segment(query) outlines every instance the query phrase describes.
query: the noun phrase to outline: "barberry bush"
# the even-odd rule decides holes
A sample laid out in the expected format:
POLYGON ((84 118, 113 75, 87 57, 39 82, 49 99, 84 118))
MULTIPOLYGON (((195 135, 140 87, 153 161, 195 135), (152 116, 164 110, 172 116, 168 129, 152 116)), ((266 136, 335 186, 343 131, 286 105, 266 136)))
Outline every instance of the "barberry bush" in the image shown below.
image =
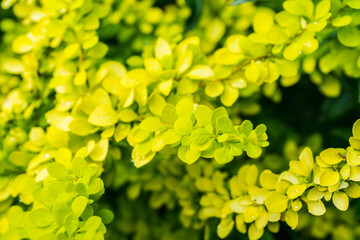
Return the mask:
POLYGON ((273 1, 219 0, 1 0, 0 17, 0 240, 89 240, 112 239, 150 240, 217 239, 324 239, 347 240, 360 238, 360 170, 360 82, 360 0, 279 0, 273 1))

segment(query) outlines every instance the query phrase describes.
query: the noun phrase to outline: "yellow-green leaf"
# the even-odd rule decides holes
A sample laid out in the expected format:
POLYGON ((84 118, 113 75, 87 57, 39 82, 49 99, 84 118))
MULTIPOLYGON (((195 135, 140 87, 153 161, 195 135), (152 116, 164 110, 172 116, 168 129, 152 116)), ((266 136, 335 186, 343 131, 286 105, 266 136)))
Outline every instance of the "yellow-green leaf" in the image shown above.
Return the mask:
POLYGON ((354 198, 359 198, 360 196, 360 187, 357 183, 351 182, 350 182, 348 187, 344 189, 345 192, 349 197, 354 198))
POLYGON ((256 240, 260 239, 263 234, 264 230, 263 228, 258 229, 255 224, 256 223, 254 223, 250 225, 248 234, 249 238, 249 240, 256 240))
POLYGON ((341 157, 338 151, 334 148, 330 148, 321 152, 320 155, 321 159, 326 163, 330 165, 338 164, 344 160, 345 159, 341 157))
POLYGON ((142 130, 145 130, 151 132, 155 132, 159 130, 160 130, 165 127, 164 123, 158 118, 154 117, 149 117, 142 121, 139 126, 142 130))
POLYGON ((339 28, 337 35, 338 39, 340 43, 347 47, 355 47, 360 45, 360 30, 355 26, 347 26, 339 28))
POLYGON ((331 5, 329 0, 324 0, 320 1, 316 6, 315 11, 315 20, 319 19, 325 16, 330 10, 330 5, 331 5))
POLYGON ((360 138, 360 119, 358 119, 354 124, 352 130, 353 136, 357 138, 360 138))
POLYGON ((205 91, 206 95, 210 97, 216 97, 222 94, 224 90, 224 84, 219 81, 215 81, 211 82, 210 81, 207 85, 206 83, 205 91))
POLYGON ((246 223, 250 223, 254 221, 259 215, 259 211, 257 207, 253 206, 247 206, 245 209, 244 215, 244 219, 246 223))
POLYGON ((330 186, 335 184, 338 183, 338 182, 340 178, 339 173, 336 171, 330 170, 326 170, 322 172, 320 176, 320 184, 323 186, 330 186))
POLYGON ((360 165, 360 156, 359 152, 351 150, 349 151, 348 152, 346 156, 347 162, 349 166, 355 166, 360 165))
POLYGON ((269 169, 265 170, 260 174, 260 185, 265 188, 268 189, 274 189, 276 188, 276 184, 278 180, 278 175, 275 174, 270 171, 272 170, 267 170, 269 169))
POLYGON ((123 122, 132 122, 138 119, 140 117, 131 109, 124 109, 120 111, 118 115, 119 119, 123 122))
POLYGON ((235 223, 234 222, 231 218, 224 218, 226 219, 222 219, 220 223, 218 224, 217 229, 217 234, 219 237, 219 238, 223 239, 229 235, 233 228, 235 223))
POLYGON ((253 27, 255 32, 258 32, 265 33, 269 32, 272 27, 274 23, 274 12, 269 9, 265 8, 259 8, 259 9, 255 15, 253 21, 253 27))
POLYGON ((289 198, 290 199, 294 199, 300 196, 304 193, 307 188, 307 185, 305 184, 297 184, 293 185, 288 188, 287 195, 289 198))
POLYGON ((96 143, 94 148, 90 154, 90 157, 95 161, 102 161, 106 158, 107 152, 108 154, 109 143, 108 139, 102 139, 96 143))
POLYGON ((289 226, 293 229, 295 229, 297 227, 298 223, 298 213, 292 210, 293 209, 288 209, 285 214, 285 220, 288 225, 289 226))
POLYGON ((188 77, 194 79, 206 79, 212 77, 214 74, 214 72, 209 66, 205 65, 196 65, 196 66, 192 68, 188 74, 188 77))
POLYGON ((70 122, 69 127, 70 132, 80 136, 85 136, 93 133, 97 131, 98 129, 99 128, 95 126, 91 124, 90 124, 86 118, 76 118, 70 122))
POLYGON ((308 209, 309 213, 310 213, 316 216, 320 216, 326 213, 326 209, 322 201, 320 200, 317 201, 308 201, 307 204, 308 209))
POLYGON ((348 15, 344 15, 346 16, 341 16, 337 17, 332 20, 332 25, 336 27, 341 27, 349 25, 352 21, 352 17, 348 15))
POLYGON ((85 209, 87 205, 88 201, 88 199, 84 196, 78 196, 77 199, 76 197, 72 203, 71 208, 75 215, 79 217, 81 216, 85 209))
POLYGON ((50 163, 47 167, 48 174, 57 179, 65 177, 68 177, 69 175, 67 171, 63 165, 57 162, 52 162, 54 163, 50 163))
POLYGON ((157 59, 161 60, 164 56, 169 55, 171 56, 171 50, 170 46, 168 42, 161 38, 158 38, 155 45, 155 55, 157 59))
POLYGON ((326 96, 330 98, 335 98, 339 96, 341 92, 341 85, 340 80, 330 75, 326 75, 323 80, 323 83, 319 86, 319 90, 326 96))
POLYGON ((276 61, 279 71, 280 75, 286 77, 292 77, 296 75, 297 75, 298 71, 296 63, 292 61, 284 60, 278 60, 276 61))
POLYGON ((88 119, 89 122, 94 125, 104 127, 111 126, 115 124, 118 120, 118 118, 117 114, 111 106, 107 105, 102 105, 95 108, 95 109, 90 115, 88 119))
POLYGON ((275 213, 279 213, 284 212, 287 208, 289 199, 282 193, 274 191, 274 192, 269 193, 265 200, 265 205, 268 210, 275 213))
POLYGON ((16 38, 15 39, 12 43, 12 50, 16 53, 21 53, 19 54, 25 53, 31 51, 34 46, 34 44, 31 40, 27 35, 21 35, 16 38))
POLYGON ((342 211, 346 211, 348 209, 349 205, 349 199, 346 193, 336 191, 338 192, 334 192, 333 197, 332 199, 334 204, 336 207, 337 208, 342 211))

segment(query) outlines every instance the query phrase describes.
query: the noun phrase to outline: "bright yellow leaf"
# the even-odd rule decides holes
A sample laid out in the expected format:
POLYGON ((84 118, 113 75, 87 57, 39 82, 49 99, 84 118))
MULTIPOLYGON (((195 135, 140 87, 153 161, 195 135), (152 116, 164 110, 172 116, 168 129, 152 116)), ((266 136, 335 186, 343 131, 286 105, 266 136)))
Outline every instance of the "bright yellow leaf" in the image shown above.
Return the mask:
POLYGON ((337 150, 333 148, 329 148, 321 152, 320 155, 319 155, 324 162, 331 165, 337 164, 343 161, 345 159, 343 158, 342 158, 337 150))
POLYGON ((171 48, 168 42, 161 38, 158 38, 155 44, 155 57, 160 60, 165 56, 167 55, 171 56, 171 48))
POLYGON ((96 143, 94 149, 91 151, 90 156, 94 161, 102 161, 106 158, 108 151, 109 146, 109 142, 108 139, 102 139, 96 143))
POLYGON ((193 67, 188 74, 188 77, 194 79, 206 79, 212 77, 214 74, 214 72, 209 66, 205 65, 197 65, 193 67))
POLYGON ((307 204, 308 209, 309 213, 310 213, 316 216, 320 216, 326 213, 326 209, 322 201, 320 200, 317 201, 308 201, 307 204))
POLYGON ((295 229, 297 227, 299 219, 298 218, 298 213, 292 210, 293 209, 288 209, 285 214, 285 220, 288 225, 289 226, 293 229, 295 229))
POLYGON ((265 205, 268 210, 275 213, 279 213, 284 212, 287 208, 289 199, 282 193, 274 191, 274 192, 269 193, 265 200, 265 205))
POLYGON ((293 185, 288 188, 287 195, 289 198, 290 199, 294 199, 300 196, 304 193, 307 188, 307 184, 296 184, 294 185, 293 185))
POLYGON ((89 122, 94 125, 104 127, 114 125, 118 120, 118 118, 117 114, 111 106, 107 105, 102 105, 98 107, 90 114, 90 115, 88 119, 89 122))
POLYGON ((342 211, 346 211, 348 209, 349 205, 349 199, 346 193, 342 192, 334 192, 333 197, 332 199, 334 204, 336 207, 337 208, 342 211))

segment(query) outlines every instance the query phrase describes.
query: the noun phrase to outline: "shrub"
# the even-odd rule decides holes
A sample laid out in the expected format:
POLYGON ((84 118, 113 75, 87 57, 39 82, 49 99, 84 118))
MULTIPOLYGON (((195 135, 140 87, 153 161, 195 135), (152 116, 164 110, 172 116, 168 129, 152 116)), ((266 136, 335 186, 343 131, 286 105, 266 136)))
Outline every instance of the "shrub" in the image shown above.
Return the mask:
POLYGON ((358 224, 359 201, 348 200, 360 198, 360 120, 355 121, 359 113, 360 41, 360 5, 358 0, 314 0, 254 1, 198 0, 191 1, 81 0, 43 0, 39 1, 15 0, 2 0, 0 54, 0 240, 23 239, 85 239, 246 239, 246 232, 249 239, 304 239, 309 238, 358 239, 360 235, 358 224))

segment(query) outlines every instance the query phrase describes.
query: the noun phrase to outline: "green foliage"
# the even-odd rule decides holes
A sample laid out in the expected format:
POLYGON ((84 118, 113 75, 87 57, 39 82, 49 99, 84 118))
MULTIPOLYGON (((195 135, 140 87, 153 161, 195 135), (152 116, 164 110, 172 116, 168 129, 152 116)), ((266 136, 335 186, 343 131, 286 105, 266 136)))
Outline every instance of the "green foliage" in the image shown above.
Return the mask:
MULTIPOLYGON (((341 1, 333 0, 285 0, 280 9, 272 8, 262 1, 184 1, 120 0, 97 1, 90 0, 49 1, 1 0, 0 20, 0 239, 196 239, 235 238, 234 228, 242 234, 247 232, 249 239, 277 239, 271 234, 280 231, 279 221, 283 221, 293 229, 304 229, 311 215, 319 216, 334 211, 334 207, 325 205, 323 199, 332 202, 336 209, 354 214, 349 198, 360 198, 360 120, 355 122, 349 148, 329 147, 322 151, 322 134, 308 136, 305 145, 311 147, 317 157, 298 139, 294 140, 292 130, 281 123, 281 116, 276 114, 263 118, 273 102, 280 105, 286 88, 297 87, 309 79, 326 98, 331 98, 339 103, 326 108, 331 120, 352 110, 357 105, 352 103, 352 80, 360 77, 360 56, 359 3, 354 0, 341 1), (268 141, 275 131, 283 142, 268 141)), ((329 217, 326 231, 310 231, 315 238, 332 234, 334 239, 344 239, 344 233, 356 239, 360 234, 346 227, 331 231, 334 217, 329 217)), ((290 97, 304 99, 303 94, 290 97)), ((301 115, 301 109, 295 108, 296 114, 301 115)), ((315 106, 301 106, 311 109, 315 106)))

